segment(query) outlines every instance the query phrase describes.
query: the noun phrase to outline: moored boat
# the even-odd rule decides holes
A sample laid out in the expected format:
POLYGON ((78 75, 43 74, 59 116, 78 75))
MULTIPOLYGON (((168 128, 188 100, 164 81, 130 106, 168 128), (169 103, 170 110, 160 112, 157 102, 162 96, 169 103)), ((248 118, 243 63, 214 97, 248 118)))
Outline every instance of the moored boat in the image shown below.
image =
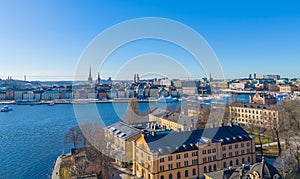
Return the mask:
POLYGON ((5 105, 5 106, 1 108, 1 112, 7 112, 12 110, 12 107, 5 105))

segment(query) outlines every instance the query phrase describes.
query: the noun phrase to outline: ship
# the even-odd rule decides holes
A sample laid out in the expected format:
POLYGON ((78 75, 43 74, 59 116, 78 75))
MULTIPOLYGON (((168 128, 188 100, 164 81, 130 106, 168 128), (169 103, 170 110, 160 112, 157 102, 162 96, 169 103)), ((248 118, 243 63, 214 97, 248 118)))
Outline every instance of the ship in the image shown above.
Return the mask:
POLYGON ((177 98, 173 98, 170 96, 168 97, 161 97, 156 100, 156 102, 161 103, 167 103, 176 102, 177 100, 177 98))
POLYGON ((12 110, 12 107, 5 105, 5 106, 1 108, 1 112, 7 112, 12 110))

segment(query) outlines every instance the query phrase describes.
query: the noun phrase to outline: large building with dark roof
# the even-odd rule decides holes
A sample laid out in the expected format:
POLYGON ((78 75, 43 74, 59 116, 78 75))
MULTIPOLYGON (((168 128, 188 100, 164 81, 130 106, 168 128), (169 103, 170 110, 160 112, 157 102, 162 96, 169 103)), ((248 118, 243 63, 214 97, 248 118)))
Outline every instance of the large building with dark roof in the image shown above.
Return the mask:
POLYGON ((150 133, 146 135, 143 134, 134 144, 133 160, 134 162, 132 170, 137 177, 142 177, 147 179, 191 178, 197 178, 207 173, 224 169, 231 167, 237 167, 243 164, 251 164, 255 162, 255 146, 253 138, 239 126, 226 126, 224 127, 203 129, 199 130, 179 132, 171 131, 163 131, 150 133))

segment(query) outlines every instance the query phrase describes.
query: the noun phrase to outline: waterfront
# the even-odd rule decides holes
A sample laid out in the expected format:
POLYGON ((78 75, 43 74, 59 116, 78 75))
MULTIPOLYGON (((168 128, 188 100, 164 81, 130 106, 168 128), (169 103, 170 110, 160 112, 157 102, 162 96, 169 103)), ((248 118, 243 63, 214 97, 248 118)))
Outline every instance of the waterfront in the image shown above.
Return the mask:
MULTIPOLYGON (((0 113, 0 167, 0 178, 50 178, 53 167, 57 156, 61 155, 64 147, 63 142, 64 133, 72 126, 77 125, 77 123, 73 109, 73 105, 69 104, 65 104, 63 105, 56 105, 52 106, 42 105, 31 106, 27 105, 13 105, 13 111, 5 113, 0 113)), ((101 116, 106 119, 105 123, 110 124, 118 120, 118 115, 111 109, 117 108, 119 114, 124 113, 127 105, 126 103, 118 103, 116 108, 112 103, 102 103, 97 105, 97 107, 101 112, 101 116)), ((88 109, 92 104, 82 104, 83 108, 88 109)), ((141 104, 141 110, 146 108, 148 104, 141 104)), ((69 152, 70 145, 65 147, 65 152, 69 152)), ((87 116, 88 118, 92 116, 87 116)))
MULTIPOLYGON (((61 155, 64 149, 63 140, 63 136, 71 126, 77 125, 77 121, 74 112, 72 104, 56 104, 52 106, 44 105, 36 105, 32 106, 28 105, 13 105, 13 111, 5 113, 0 113, 0 152, 1 156, 0 165, 1 166, 0 173, 1 178, 47 178, 51 177, 51 173, 57 156, 61 155)), ((119 120, 126 110, 127 106, 127 103, 98 103, 96 104, 76 104, 84 111, 86 111, 85 116, 87 120, 96 118, 87 111, 96 105, 99 113, 107 126, 119 120)), ((140 110, 142 111, 150 106, 157 105, 154 103, 140 103, 140 110)), ((64 151, 69 152, 70 146, 66 146, 64 151)), ((166 108, 164 103, 158 105, 161 108, 166 108)), ((248 96, 242 99, 247 100, 248 96)))

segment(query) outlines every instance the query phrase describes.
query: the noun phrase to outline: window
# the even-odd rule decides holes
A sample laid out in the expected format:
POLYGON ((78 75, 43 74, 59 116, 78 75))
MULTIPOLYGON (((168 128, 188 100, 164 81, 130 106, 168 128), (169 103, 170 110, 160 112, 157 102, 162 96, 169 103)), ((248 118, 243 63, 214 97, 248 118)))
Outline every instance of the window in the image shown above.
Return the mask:
POLYGON ((193 169, 192 172, 193 175, 196 175, 196 169, 193 169))
POLYGON ((229 150, 233 149, 232 148, 231 144, 229 147, 229 150))
POLYGON ((226 150, 226 146, 223 146, 222 149, 222 151, 225 151, 226 150))
POLYGON ((226 158, 226 154, 223 154, 223 159, 226 158))
POLYGON ((216 153, 216 148, 213 148, 212 151, 214 153, 216 153))
POLYGON ((236 165, 239 165, 239 161, 240 160, 236 159, 236 165))
POLYGON ((210 164, 209 167, 209 172, 212 172, 212 168, 210 164))
POLYGON ((211 156, 209 156, 208 159, 209 163, 211 160, 211 156))
POLYGON ((206 157, 204 157, 203 160, 203 162, 206 162, 206 157))
POLYGON ((247 149, 247 153, 250 153, 250 149, 247 149))
POLYGON ((207 173, 207 168, 208 167, 204 166, 204 173, 207 173))
POLYGON ((235 151, 235 156, 239 155, 238 154, 238 151, 235 151))
POLYGON ((161 163, 164 162, 164 158, 160 158, 160 161, 161 163))
POLYGON ((217 169, 217 167, 215 163, 213 166, 213 170, 216 171, 217 169))
POLYGON ((216 155, 213 156, 213 161, 217 160, 216 159, 216 155))
POLYGON ((246 142, 248 143, 245 145, 250 146, 250 142, 246 142))
POLYGON ((171 164, 170 165, 169 163, 168 168, 170 171, 173 167, 173 165, 171 164))
POLYGON ((231 159, 230 162, 230 166, 233 166, 233 163, 231 159))
POLYGON ((223 164, 223 168, 227 168, 227 165, 225 161, 223 164))
POLYGON ((184 161, 184 166, 188 166, 188 161, 184 161))
POLYGON ((168 156, 168 161, 171 161, 172 160, 172 156, 168 156))
POLYGON ((244 154, 244 150, 241 150, 241 154, 244 154))
POLYGON ((185 177, 188 177, 188 170, 185 170, 185 177))
POLYGON ((176 165, 177 168, 180 168, 181 167, 181 163, 179 162, 177 162, 176 165))
POLYGON ((192 159, 192 165, 197 165, 198 163, 198 159, 194 159, 193 161, 192 159))
POLYGON ((160 179, 164 179, 164 178, 163 174, 160 178, 160 179))
POLYGON ((245 164, 245 160, 246 159, 242 158, 242 164, 245 164))
POLYGON ((185 153, 184 156, 184 158, 188 158, 188 153, 185 153))
POLYGON ((170 175, 169 173, 169 179, 172 179, 173 178, 171 173, 170 175))
POLYGON ((181 173, 179 171, 177 174, 177 178, 180 179, 181 177, 181 173))
POLYGON ((176 154, 176 159, 180 159, 180 154, 178 154, 177 156, 176 154))
POLYGON ((247 160, 248 160, 248 163, 252 162, 251 161, 249 156, 247 160))
POLYGON ((229 152, 229 157, 232 157, 232 152, 229 152))
POLYGON ((235 148, 238 148, 238 144, 235 144, 235 148))
POLYGON ((206 154, 206 150, 202 150, 204 151, 201 153, 206 154))
POLYGON ((241 143, 241 147, 244 147, 244 143, 241 143))
POLYGON ((164 171, 164 166, 160 166, 160 171, 164 171))
POLYGON ((212 153, 211 152, 211 149, 208 149, 208 154, 212 153))

